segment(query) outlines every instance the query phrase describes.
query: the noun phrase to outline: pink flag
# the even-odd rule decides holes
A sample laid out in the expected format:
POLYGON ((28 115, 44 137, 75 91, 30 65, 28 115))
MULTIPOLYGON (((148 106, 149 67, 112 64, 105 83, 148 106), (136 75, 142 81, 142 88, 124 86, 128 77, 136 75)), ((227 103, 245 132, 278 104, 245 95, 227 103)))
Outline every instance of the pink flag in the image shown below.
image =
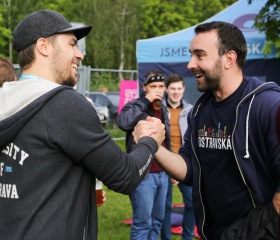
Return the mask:
POLYGON ((132 100, 136 99, 138 96, 138 85, 136 80, 121 80, 120 85, 120 100, 119 104, 118 113, 119 113, 125 104, 132 100))

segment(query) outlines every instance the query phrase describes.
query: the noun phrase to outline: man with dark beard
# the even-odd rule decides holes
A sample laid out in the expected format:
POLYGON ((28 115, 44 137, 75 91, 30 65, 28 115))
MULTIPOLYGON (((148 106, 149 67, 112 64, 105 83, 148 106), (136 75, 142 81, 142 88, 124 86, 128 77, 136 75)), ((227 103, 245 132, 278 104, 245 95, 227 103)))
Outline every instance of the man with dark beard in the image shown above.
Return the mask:
POLYGON ((0 90, 0 231, 0 239, 11 239, 18 240, 22 239, 93 240, 97 239, 97 217, 95 183, 96 178, 110 189, 125 194, 129 194, 134 191, 146 175, 159 145, 164 139, 165 134, 164 125, 157 119, 153 127, 159 130, 159 134, 155 134, 150 137, 143 137, 129 154, 123 152, 120 148, 103 129, 95 110, 86 98, 72 88, 77 82, 77 65, 85 58, 77 46, 77 41, 87 35, 91 30, 91 26, 73 27, 60 13, 50 10, 41 10, 32 13, 25 17, 16 27, 13 33, 13 44, 18 53, 19 64, 22 70, 22 74, 19 81, 5 83, 0 90))
MULTIPOLYGON (((157 160, 161 167, 176 179, 193 186, 193 203, 197 227, 202 239, 215 240, 221 239, 225 240, 234 239, 238 240, 259 239, 279 239, 280 189, 280 146, 274 124, 277 110, 280 105, 280 90, 278 84, 271 82, 263 82, 254 77, 245 77, 241 71, 245 61, 247 50, 247 44, 241 31, 234 25, 223 22, 211 22, 198 25, 195 29, 195 35, 190 44, 191 59, 187 67, 195 74, 198 89, 204 93, 197 101, 188 117, 188 127, 184 139, 184 143, 178 154, 170 152, 161 146, 156 155, 157 160)), ((149 127, 148 123, 153 120, 149 119, 140 123, 135 131, 145 134, 149 127)))

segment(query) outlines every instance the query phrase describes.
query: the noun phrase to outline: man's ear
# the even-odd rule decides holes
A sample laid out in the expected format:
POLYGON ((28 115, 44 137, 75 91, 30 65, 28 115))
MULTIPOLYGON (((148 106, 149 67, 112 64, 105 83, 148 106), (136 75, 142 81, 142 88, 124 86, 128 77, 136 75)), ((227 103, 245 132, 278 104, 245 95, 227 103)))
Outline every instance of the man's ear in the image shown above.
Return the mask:
POLYGON ((45 56, 49 55, 49 44, 50 44, 46 38, 41 38, 37 40, 35 48, 36 48, 39 53, 45 56))
POLYGON ((237 56, 236 52, 232 50, 228 52, 225 55, 226 59, 225 63, 225 67, 226 69, 231 68, 235 63, 236 65, 237 56))

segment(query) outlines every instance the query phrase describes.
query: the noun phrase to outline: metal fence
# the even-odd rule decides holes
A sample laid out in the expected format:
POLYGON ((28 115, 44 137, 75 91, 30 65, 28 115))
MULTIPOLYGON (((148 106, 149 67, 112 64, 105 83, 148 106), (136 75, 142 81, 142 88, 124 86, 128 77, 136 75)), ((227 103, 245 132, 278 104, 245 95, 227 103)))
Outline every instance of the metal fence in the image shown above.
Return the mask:
MULTIPOLYGON (((95 80, 93 76, 92 76, 94 72, 107 72, 119 74, 122 73, 126 75, 131 80, 136 79, 134 80, 138 79, 138 74, 137 70, 122 70, 110 69, 106 69, 92 68, 88 66, 79 66, 78 68, 79 80, 77 86, 77 91, 86 96, 87 96, 90 91, 90 81, 94 81, 95 80)), ((99 89, 95 89, 96 91, 99 89)))
MULTIPOLYGON (((90 81, 94 81, 94 77, 92 76, 94 72, 107 72, 119 74, 120 73, 125 73, 128 78, 131 79, 137 79, 138 77, 137 70, 124 70, 110 69, 106 69, 92 68, 89 66, 84 66, 80 64, 78 68, 79 81, 76 87, 76 90, 82 94, 86 96, 87 96, 90 91, 90 81)), ((21 72, 20 68, 18 64, 14 64, 15 71, 17 76, 20 77, 21 73, 21 72)))

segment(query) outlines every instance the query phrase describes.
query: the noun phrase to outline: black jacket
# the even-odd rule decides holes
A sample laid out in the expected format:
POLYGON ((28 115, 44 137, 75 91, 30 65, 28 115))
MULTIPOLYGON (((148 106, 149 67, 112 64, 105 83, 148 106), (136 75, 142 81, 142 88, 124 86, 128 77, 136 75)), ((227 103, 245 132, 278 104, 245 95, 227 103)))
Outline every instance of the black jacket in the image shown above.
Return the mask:
MULTIPOLYGON (((120 128, 124 131, 126 131, 126 144, 127 152, 130 152, 135 144, 132 134, 133 130, 137 123, 141 120, 145 120, 149 116, 154 117, 154 115, 150 108, 149 108, 151 104, 150 101, 143 96, 143 97, 133 100, 127 103, 122 109, 118 117, 117 118, 117 123, 119 127, 120 128)), ((165 147, 170 150, 171 146, 170 139, 170 126, 168 112, 166 106, 162 105, 163 121, 163 122, 165 126, 166 134, 164 142, 165 142, 165 147)))

